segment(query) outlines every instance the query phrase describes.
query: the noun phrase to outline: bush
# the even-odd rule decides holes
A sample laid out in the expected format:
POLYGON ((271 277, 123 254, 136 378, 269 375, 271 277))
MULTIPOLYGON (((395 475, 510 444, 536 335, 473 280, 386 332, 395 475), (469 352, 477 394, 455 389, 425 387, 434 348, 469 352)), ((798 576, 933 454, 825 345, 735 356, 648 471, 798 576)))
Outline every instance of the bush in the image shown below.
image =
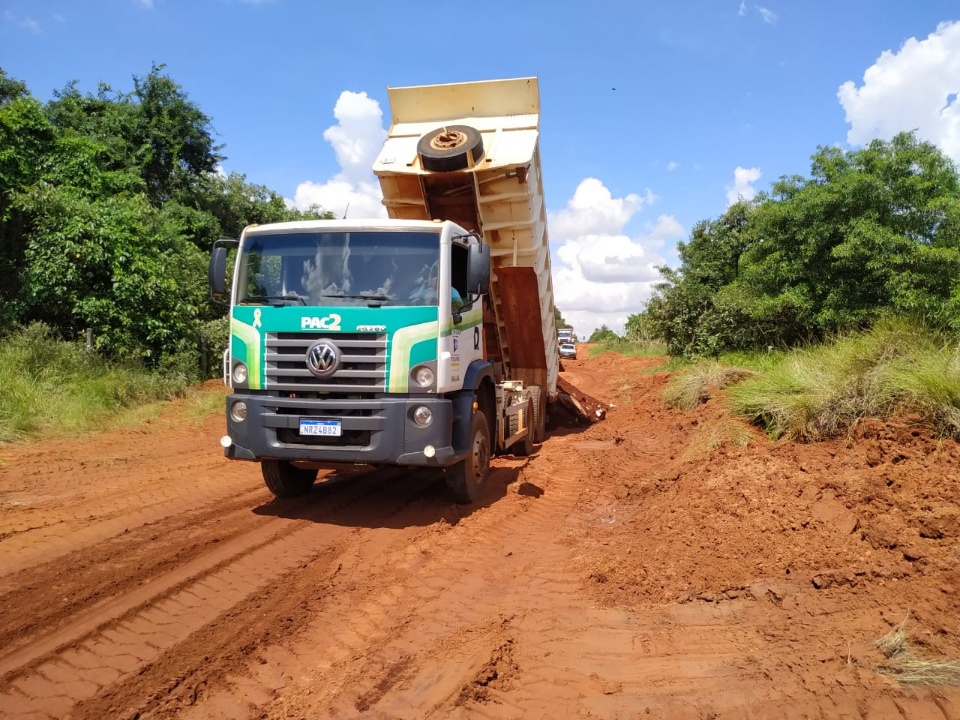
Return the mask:
POLYGON ((933 331, 896 319, 886 319, 869 331, 836 338, 833 342, 781 355, 755 376, 729 391, 734 409, 753 423, 765 428, 771 436, 808 441, 838 435, 866 417, 889 417, 895 414, 917 413, 944 435, 960 438, 960 360, 955 342, 933 331))
POLYGON ((188 378, 181 373, 162 373, 123 363, 108 362, 79 342, 63 342, 45 325, 34 323, 11 334, 0 343, 0 442, 7 442, 41 432, 53 435, 61 435, 91 429, 100 425, 105 418, 123 409, 184 394, 189 384, 188 378))

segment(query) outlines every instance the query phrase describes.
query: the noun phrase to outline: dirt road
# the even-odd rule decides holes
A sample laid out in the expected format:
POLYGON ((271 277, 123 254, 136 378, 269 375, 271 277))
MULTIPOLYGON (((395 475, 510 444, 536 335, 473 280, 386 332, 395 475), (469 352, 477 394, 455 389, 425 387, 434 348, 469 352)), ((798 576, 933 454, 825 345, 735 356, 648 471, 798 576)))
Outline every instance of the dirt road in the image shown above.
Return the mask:
POLYGON ((872 642, 903 620, 916 657, 940 660, 960 658, 960 447, 904 420, 891 424, 865 423, 854 436, 812 446, 774 444, 725 417, 719 397, 689 415, 666 409, 660 399, 666 376, 650 372, 657 362, 605 355, 566 363, 565 378, 612 406, 606 420, 588 428, 558 428, 530 459, 496 459, 492 490, 478 507, 452 505, 438 476, 427 473, 355 473, 332 476, 304 499, 278 502, 265 490, 255 465, 227 462, 219 453, 222 419, 188 420, 182 402, 139 429, 0 448, 0 717, 21 718, 744 718, 960 718, 960 690, 945 688, 902 689, 872 642))

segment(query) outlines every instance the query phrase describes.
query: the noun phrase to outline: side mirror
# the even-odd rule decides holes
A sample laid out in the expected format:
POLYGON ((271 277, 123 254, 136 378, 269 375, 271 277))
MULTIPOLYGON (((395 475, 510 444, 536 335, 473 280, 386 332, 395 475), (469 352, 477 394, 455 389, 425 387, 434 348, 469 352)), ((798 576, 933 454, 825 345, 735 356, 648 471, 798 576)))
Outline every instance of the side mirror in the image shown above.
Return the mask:
POLYGON ((226 284, 227 255, 229 249, 236 249, 239 245, 239 241, 234 239, 219 239, 214 243, 211 254, 208 271, 208 275, 211 297, 216 300, 222 300, 223 296, 227 293, 226 284))
POLYGON ((467 273, 467 291, 481 295, 488 293, 491 270, 491 257, 489 247, 479 242, 469 246, 467 273))

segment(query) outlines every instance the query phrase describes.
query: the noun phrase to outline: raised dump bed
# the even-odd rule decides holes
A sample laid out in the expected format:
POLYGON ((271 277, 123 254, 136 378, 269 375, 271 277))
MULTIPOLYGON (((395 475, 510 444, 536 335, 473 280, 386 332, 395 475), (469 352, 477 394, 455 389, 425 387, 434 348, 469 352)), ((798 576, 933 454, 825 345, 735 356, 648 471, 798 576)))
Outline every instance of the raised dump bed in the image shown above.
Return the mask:
POLYGON ((492 267, 490 290, 484 312, 486 358, 497 367, 502 380, 516 380, 543 388, 551 399, 556 397, 559 362, 550 257, 539 148, 539 88, 537 78, 512 79, 388 89, 391 123, 387 140, 373 167, 383 190, 383 202, 391 219, 450 220, 466 229, 480 233, 491 249, 492 267))

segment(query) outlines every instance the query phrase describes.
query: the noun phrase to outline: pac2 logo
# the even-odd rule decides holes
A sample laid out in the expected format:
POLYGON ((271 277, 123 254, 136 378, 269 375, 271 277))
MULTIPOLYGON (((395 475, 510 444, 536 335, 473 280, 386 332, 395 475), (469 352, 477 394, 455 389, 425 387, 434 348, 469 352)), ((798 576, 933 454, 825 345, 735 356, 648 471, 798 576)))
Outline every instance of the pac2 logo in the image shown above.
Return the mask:
POLYGON ((341 328, 341 316, 335 313, 329 315, 324 317, 302 317, 301 322, 301 329, 308 329, 334 331, 339 331, 341 328))

